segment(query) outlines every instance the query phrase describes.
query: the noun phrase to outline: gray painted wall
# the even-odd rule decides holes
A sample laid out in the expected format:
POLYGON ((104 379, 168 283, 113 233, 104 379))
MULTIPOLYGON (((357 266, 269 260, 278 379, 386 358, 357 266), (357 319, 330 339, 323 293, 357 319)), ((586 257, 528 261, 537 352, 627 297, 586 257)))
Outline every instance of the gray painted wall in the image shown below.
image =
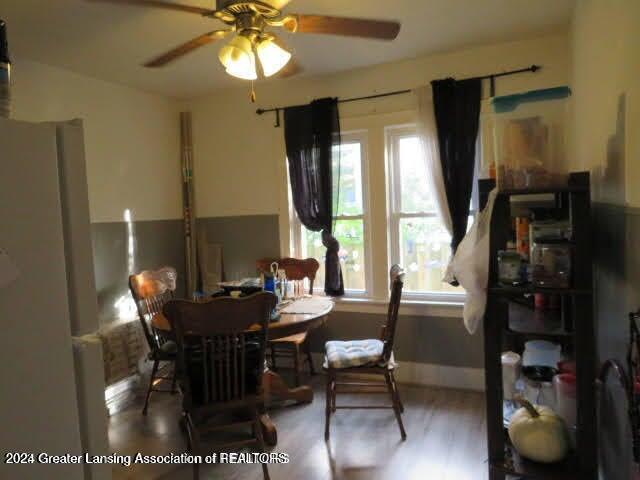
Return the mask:
POLYGON ((222 245, 225 277, 228 281, 256 275, 255 261, 265 257, 278 257, 280 250, 279 227, 278 215, 252 215, 250 216, 213 217, 197 218, 197 229, 206 231, 208 243, 218 243, 222 245))
MULTIPOLYGON (((460 367, 483 368, 483 342, 480 333, 472 336, 467 333, 461 319, 405 315, 401 312, 398 325, 395 353, 397 360, 460 367)), ((263 257, 278 256, 280 247, 278 219, 277 215, 198 218, 197 228, 206 230, 209 241, 222 244, 225 270, 228 279, 255 275, 255 260, 263 257)), ((116 311, 114 305, 119 297, 128 294, 127 279, 129 269, 127 224, 122 222, 92 224, 92 237, 101 326, 115 319, 116 311)), ((178 296, 184 295, 184 240, 181 220, 133 222, 132 228, 134 247, 134 271, 169 265, 177 267, 179 278, 178 296)), ((381 326, 385 321, 385 314, 376 314, 333 312, 327 325, 313 332, 311 336, 312 351, 323 351, 324 342, 330 339, 350 339, 377 338, 381 326)))
MULTIPOLYGON (((640 256, 638 252, 640 245, 640 209, 634 209, 616 205, 596 203, 593 208, 595 222, 596 304, 596 321, 598 340, 598 351, 599 363, 611 358, 619 360, 626 367, 626 354, 629 339, 628 313, 640 307, 640 256)), ((600 439, 602 478, 609 479, 626 479, 632 477, 630 468, 632 464, 631 440, 626 402, 623 390, 612 378, 600 398, 600 439)))
POLYGON ((177 295, 184 296, 184 276, 185 272, 184 243, 182 220, 161 220, 157 221, 149 221, 131 222, 131 239, 129 239, 128 226, 126 222, 92 223, 91 229, 96 285, 98 297, 100 326, 102 326, 116 319, 115 304, 120 297, 129 294, 127 282, 131 266, 133 272, 165 266, 173 266, 178 273, 177 295), (133 254, 131 260, 129 254, 129 241, 133 241, 133 254))
MULTIPOLYGON (((400 314, 398 326, 395 354, 398 360, 463 367, 483 368, 483 344, 481 335, 470 336, 465 329, 461 319, 409 316, 400 314)), ((255 275, 255 260, 262 257, 279 256, 279 224, 277 215, 205 218, 198 219, 197 227, 206 229, 209 241, 222 244, 226 278, 231 279, 255 275)), ((386 315, 376 314, 333 312, 326 326, 314 331, 311 336, 312 350, 318 352, 323 350, 324 342, 330 339, 350 339, 377 338, 386 315)))
MULTIPOLYGON (((402 315, 402 307, 397 327, 394 354, 396 360, 421 363, 473 368, 484 368, 483 338, 481 334, 469 335, 460 318, 431 317, 408 315, 402 315)), ((341 312, 333 312, 326 325, 311 333, 311 347, 314 352, 322 352, 326 340, 353 340, 379 337, 381 326, 385 323, 386 315, 380 314, 341 312)))

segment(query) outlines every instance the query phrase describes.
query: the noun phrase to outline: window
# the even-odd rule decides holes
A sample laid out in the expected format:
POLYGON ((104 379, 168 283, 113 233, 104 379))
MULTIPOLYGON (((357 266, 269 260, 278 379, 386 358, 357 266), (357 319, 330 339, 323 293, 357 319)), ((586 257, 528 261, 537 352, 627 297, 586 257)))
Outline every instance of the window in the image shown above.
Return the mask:
MULTIPOLYGON (((426 166, 421 151, 420 140, 414 127, 388 127, 386 130, 388 169, 389 216, 388 225, 390 250, 389 254, 391 263, 399 263, 406 269, 404 291, 408 295, 427 297, 430 300, 452 300, 451 296, 464 293, 461 288, 452 286, 442 281, 451 253, 450 243, 451 239, 437 216, 434 198, 428 187, 426 166)), ((469 226, 474 221, 470 218, 469 226)))
MULTIPOLYGON (((428 174, 421 150, 421 144, 415 125, 406 123, 413 120, 410 115, 394 114, 349 119, 347 123, 352 130, 342 134, 342 143, 334 158, 333 170, 334 188, 334 235, 340 243, 339 257, 347 296, 360 297, 376 304, 385 302, 389 296, 388 272, 391 265, 399 262, 406 270, 403 298, 407 300, 460 303, 464 290, 442 282, 451 253, 450 236, 443 227, 436 212, 436 206, 427 180, 428 174)), ((325 248, 322 244, 320 232, 308 232, 298 220, 289 194, 290 255, 299 258, 315 257, 321 265, 315 284, 317 293, 323 292, 325 248)), ((472 207, 470 214, 469 228, 475 214, 472 207)))
MULTIPOLYGON (((346 293, 364 295, 368 290, 369 255, 368 228, 366 165, 366 131, 343 133, 341 147, 335 147, 333 167, 334 191, 334 235, 340 244, 339 254, 346 293)), ((317 259, 321 265, 315 281, 318 291, 322 291, 324 283, 324 262, 325 250, 321 240, 321 233, 308 231, 298 220, 295 211, 291 207, 291 234, 292 255, 301 258, 313 257, 317 259)))

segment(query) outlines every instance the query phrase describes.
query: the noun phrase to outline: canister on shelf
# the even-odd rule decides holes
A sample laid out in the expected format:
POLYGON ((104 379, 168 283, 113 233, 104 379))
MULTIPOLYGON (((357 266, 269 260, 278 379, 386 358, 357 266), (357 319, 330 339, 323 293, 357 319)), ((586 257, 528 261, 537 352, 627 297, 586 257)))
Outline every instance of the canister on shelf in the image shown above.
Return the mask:
POLYGON ((553 383, 555 388, 556 402, 556 408, 557 412, 565 421, 568 427, 573 427, 576 423, 576 379, 575 375, 568 373, 563 373, 554 376, 553 383))
POLYGON ((532 279, 535 286, 550 288, 569 288, 571 275, 571 245, 563 241, 548 241, 544 243, 537 243, 533 246, 531 260, 533 271, 532 279))
POLYGON ((502 250, 498 252, 498 257, 499 283, 506 285, 512 285, 521 282, 521 270, 522 258, 519 253, 513 250, 502 250))

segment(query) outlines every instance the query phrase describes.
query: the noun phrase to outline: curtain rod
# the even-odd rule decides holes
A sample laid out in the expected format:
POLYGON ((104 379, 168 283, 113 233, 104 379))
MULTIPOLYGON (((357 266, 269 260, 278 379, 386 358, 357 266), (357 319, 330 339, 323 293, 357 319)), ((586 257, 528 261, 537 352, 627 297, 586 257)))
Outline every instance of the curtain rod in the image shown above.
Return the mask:
MULTIPOLYGON (((490 87, 491 91, 491 96, 495 96, 495 78, 528 72, 535 72, 541 69, 543 67, 534 64, 528 67, 520 69, 474 77, 470 77, 462 80, 481 80, 490 79, 491 81, 490 87)), ((342 99, 338 99, 338 103, 347 103, 357 101, 373 99, 410 93, 414 90, 411 89, 403 89, 405 90, 400 90, 366 96, 342 99)), ((261 115, 272 112, 276 112, 276 119, 275 128, 280 127, 280 111, 294 106, 290 106, 288 107, 274 107, 266 109, 257 109, 256 114, 261 115)))

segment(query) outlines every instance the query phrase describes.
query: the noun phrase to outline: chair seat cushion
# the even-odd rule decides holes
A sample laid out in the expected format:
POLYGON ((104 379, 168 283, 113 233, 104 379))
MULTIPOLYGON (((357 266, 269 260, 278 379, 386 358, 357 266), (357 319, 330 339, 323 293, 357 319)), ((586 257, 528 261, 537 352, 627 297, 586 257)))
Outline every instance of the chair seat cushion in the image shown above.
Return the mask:
POLYGON ((178 349, 176 342, 175 342, 171 340, 167 340, 161 345, 160 349, 165 353, 170 355, 174 355, 177 354, 177 347, 178 349))
POLYGON ((375 339, 366 339, 368 340, 346 341, 330 341, 325 344, 325 368, 339 369, 356 367, 367 365, 378 365, 383 363, 381 357, 383 352, 384 344, 382 341, 375 339))
POLYGON ((178 348, 176 342, 170 340, 166 340, 157 350, 149 352, 149 359, 152 360, 166 361, 175 360, 177 353, 178 348))

